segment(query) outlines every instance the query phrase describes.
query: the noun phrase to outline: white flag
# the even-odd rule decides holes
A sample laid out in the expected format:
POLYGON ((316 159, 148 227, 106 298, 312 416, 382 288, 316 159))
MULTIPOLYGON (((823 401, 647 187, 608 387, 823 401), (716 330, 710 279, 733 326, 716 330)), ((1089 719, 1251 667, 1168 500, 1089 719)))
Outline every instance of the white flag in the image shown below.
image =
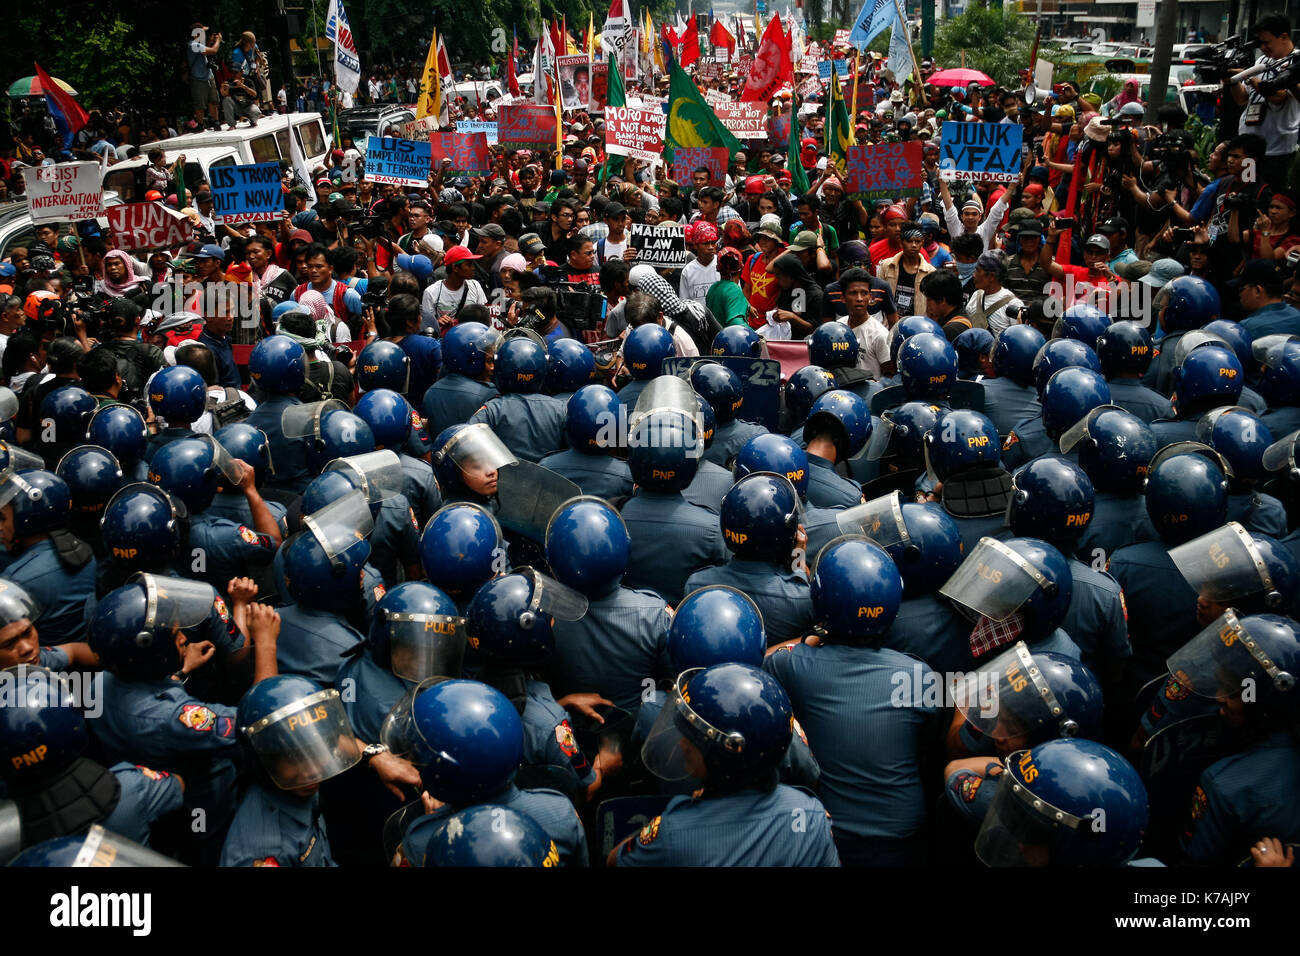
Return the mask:
POLYGON ((911 75, 913 71, 911 57, 908 45, 907 26, 903 23, 896 20, 893 25, 888 56, 888 69, 893 72, 896 82, 901 85, 907 77, 911 75))
POLYGON ((335 53, 335 76, 337 85, 351 93, 356 94, 360 78, 360 65, 359 56, 346 14, 341 0, 330 0, 326 32, 326 37, 334 43, 335 53))

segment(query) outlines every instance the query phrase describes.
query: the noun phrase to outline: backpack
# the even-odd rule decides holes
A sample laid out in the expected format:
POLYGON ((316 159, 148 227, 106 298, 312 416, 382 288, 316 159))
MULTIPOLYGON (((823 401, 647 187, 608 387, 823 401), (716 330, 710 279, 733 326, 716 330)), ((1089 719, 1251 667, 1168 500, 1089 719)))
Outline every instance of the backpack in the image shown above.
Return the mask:
POLYGON ((224 390, 224 396, 218 397, 210 393, 206 397, 205 410, 211 414, 212 420, 211 430, 214 433, 227 425, 243 421, 249 417, 249 409, 236 389, 226 386, 224 390))
POLYGON ((721 331, 721 326, 709 311, 697 302, 684 302, 685 308, 680 313, 666 318, 678 325, 688 333, 699 350, 700 355, 711 355, 714 337, 721 331))

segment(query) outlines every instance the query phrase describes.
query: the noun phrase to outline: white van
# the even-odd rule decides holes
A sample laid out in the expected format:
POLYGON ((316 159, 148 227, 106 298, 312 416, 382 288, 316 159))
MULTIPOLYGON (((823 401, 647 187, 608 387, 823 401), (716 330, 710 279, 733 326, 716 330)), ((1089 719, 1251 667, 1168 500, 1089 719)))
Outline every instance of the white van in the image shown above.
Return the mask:
POLYGON ((141 156, 109 166, 103 180, 104 188, 114 190, 126 202, 143 201, 145 190, 144 169, 148 164, 147 153, 155 148, 163 149, 169 167, 183 154, 186 160, 185 175, 187 186, 192 190, 199 182, 210 181, 209 171, 213 166, 250 164, 292 159, 290 135, 294 136, 310 171, 319 165, 327 165, 331 142, 320 115, 315 113, 295 113, 265 116, 253 127, 240 126, 233 130, 190 133, 149 144, 142 148, 141 156))

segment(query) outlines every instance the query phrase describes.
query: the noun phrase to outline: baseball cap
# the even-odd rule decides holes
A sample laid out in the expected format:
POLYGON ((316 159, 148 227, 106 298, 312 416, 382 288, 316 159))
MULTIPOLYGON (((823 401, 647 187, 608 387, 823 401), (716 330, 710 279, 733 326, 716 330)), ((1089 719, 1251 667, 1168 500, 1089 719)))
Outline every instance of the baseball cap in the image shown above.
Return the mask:
POLYGON ((1179 276, 1183 275, 1185 270, 1181 263, 1174 259, 1168 258, 1162 258, 1153 263, 1150 272, 1138 281, 1156 288, 1160 288, 1179 276))
POLYGON ((789 248, 794 251, 809 251, 817 248, 817 234, 810 230, 801 230, 789 244, 789 248))
POLYGON ((473 234, 481 238, 492 238, 503 242, 507 237, 507 235, 503 228, 497 223, 488 223, 480 227, 472 229, 473 234))
POLYGON ((605 206, 601 217, 606 220, 624 217, 627 213, 627 209, 621 202, 613 201, 609 201, 605 206))
POLYGON ((1090 236, 1084 243, 1084 248, 1093 247, 1097 247, 1109 252, 1110 247, 1110 243, 1107 237, 1102 234, 1098 233, 1090 236))
POLYGON ((526 233, 519 237, 518 245, 522 253, 529 258, 531 258, 545 251, 545 245, 538 234, 534 233, 526 233))
POLYGON ((1122 231, 1129 232, 1129 225, 1126 219, 1119 216, 1115 216, 1102 223, 1098 228, 1100 233, 1117 233, 1122 231))
POLYGON ((290 234, 289 243, 299 242, 310 243, 314 241, 311 233, 304 229, 297 229, 290 234))
POLYGON ((545 215, 549 215, 551 211, 551 206, 549 202, 543 201, 538 201, 533 206, 533 214, 537 215, 541 214, 545 215))
POLYGON ((1247 285, 1280 285, 1284 280, 1284 275, 1278 268, 1274 260, 1264 259, 1255 259, 1247 262, 1240 273, 1236 278, 1230 279, 1224 284, 1231 288, 1238 289, 1247 285))
POLYGON ((471 253, 469 249, 463 246, 457 245, 447 250, 444 256, 444 264, 450 266, 462 261, 482 259, 482 256, 471 253))
POLYGON ((224 261, 225 257, 225 251, 218 245, 209 243, 202 246, 200 250, 192 256, 195 258, 209 258, 224 261))

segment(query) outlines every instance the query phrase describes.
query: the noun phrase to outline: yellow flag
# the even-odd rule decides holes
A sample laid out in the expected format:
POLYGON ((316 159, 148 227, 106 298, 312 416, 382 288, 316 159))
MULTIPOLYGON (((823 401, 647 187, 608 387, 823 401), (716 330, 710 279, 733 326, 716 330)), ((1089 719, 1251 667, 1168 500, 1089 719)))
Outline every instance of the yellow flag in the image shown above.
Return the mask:
POLYGON ((437 60, 437 34, 435 28, 427 56, 420 87, 420 92, 417 108, 416 119, 422 119, 430 115, 437 116, 440 111, 440 81, 437 60))
POLYGON ((587 32, 588 47, 587 52, 594 62, 596 52, 596 36, 594 32, 594 22, 593 15, 589 10, 589 22, 587 32))

